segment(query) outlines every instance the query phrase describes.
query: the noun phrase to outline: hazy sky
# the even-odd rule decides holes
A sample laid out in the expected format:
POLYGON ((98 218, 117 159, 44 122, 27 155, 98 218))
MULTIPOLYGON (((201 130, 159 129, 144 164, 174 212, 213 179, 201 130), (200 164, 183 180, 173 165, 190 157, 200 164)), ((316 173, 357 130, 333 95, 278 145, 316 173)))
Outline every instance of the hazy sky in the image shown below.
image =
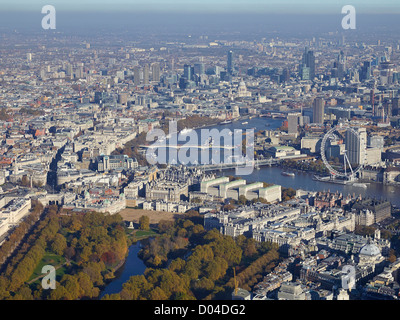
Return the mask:
POLYGON ((371 14, 378 13, 400 13, 400 0, 302 0, 0 0, 0 11, 41 11, 41 7, 45 5, 53 5, 57 10, 68 11, 109 11, 138 12, 149 11, 182 12, 217 13, 280 13, 284 14, 305 13, 311 14, 315 13, 334 14, 341 14, 341 8, 345 5, 353 5, 356 9, 356 13, 367 13, 371 14))

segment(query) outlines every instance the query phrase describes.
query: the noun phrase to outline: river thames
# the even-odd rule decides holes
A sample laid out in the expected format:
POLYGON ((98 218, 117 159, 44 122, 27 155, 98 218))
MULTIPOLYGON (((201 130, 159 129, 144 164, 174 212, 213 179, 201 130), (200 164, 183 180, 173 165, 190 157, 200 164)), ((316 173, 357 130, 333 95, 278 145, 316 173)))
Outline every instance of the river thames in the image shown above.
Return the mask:
MULTIPOLYGON (((310 191, 324 191, 339 192, 345 195, 350 194, 361 195, 363 198, 368 197, 379 199, 387 200, 397 207, 400 207, 400 186, 387 186, 380 183, 371 183, 367 184, 367 188, 358 187, 318 181, 313 180, 313 173, 294 171, 295 177, 285 176, 282 175, 283 168, 274 166, 270 167, 266 166, 252 172, 252 174, 242 176, 236 175, 234 169, 223 170, 222 172, 217 172, 218 175, 228 176, 231 175, 241 177, 249 182, 253 182, 257 181, 277 184, 287 188, 300 189, 310 191)), ((261 117, 257 117, 252 119, 236 121, 229 124, 213 126, 212 128, 216 128, 220 130, 227 128, 233 131, 235 129, 242 129, 242 130, 254 128, 255 132, 262 130, 279 128, 282 124, 283 119, 274 119, 261 117), (249 122, 246 124, 242 123, 249 122)))
MULTIPOLYGON (((277 184, 287 188, 300 189, 310 191, 324 191, 339 192, 345 195, 360 195, 364 198, 369 197, 384 200, 389 200, 395 207, 400 207, 400 186, 389 186, 378 183, 368 183, 366 188, 313 180, 314 173, 294 171, 296 176, 292 177, 282 175, 283 168, 274 166, 270 167, 266 166, 261 166, 259 171, 254 168, 252 173, 248 175, 242 175, 241 177, 249 182, 257 182, 255 181, 277 184)), ((204 128, 195 129, 198 137, 202 138, 202 129, 217 129, 219 133, 226 128, 232 132, 236 129, 241 129, 243 133, 247 130, 253 129, 255 133, 261 130, 272 130, 281 127, 284 119, 274 119, 263 117, 255 117, 251 119, 243 119, 226 124, 220 124, 204 128)), ((236 174, 235 169, 228 169, 216 172, 217 175, 228 176, 240 176, 240 174, 236 174)), ((177 150, 173 158, 179 160, 174 162, 170 162, 169 155, 170 150, 167 143, 165 148, 167 162, 172 163, 180 162, 177 150)), ((219 163, 224 161, 225 152, 232 152, 232 150, 223 150, 221 149, 225 146, 221 145, 218 158, 219 163)), ((212 153, 213 151, 208 154, 208 150, 206 151, 209 163, 211 163, 212 153)), ((193 145, 181 140, 180 145, 193 145)), ((196 142, 193 146, 198 145, 196 142)))

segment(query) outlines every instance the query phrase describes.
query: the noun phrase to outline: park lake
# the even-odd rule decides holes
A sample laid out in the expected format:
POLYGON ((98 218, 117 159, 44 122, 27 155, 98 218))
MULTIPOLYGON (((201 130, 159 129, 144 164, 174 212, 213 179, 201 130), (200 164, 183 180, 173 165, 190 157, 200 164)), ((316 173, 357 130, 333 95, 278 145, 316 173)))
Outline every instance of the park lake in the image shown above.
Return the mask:
POLYGON ((129 248, 129 251, 124 264, 116 272, 116 277, 109 282, 102 291, 99 297, 100 300, 104 295, 109 294, 119 293, 122 289, 123 284, 128 281, 131 276, 144 274, 146 267, 142 260, 138 256, 138 254, 141 249, 141 241, 136 241, 138 242, 132 244, 129 248))

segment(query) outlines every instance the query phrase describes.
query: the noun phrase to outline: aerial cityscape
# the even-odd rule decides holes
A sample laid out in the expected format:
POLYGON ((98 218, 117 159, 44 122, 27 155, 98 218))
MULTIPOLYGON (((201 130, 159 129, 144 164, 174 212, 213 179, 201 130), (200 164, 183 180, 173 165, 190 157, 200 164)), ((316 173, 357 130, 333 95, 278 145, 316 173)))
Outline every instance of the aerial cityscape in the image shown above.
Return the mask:
MULTIPOLYGON (((400 27, 398 20, 400 5, 384 1, 379 9, 367 11, 369 1, 312 7, 307 1, 300 1, 289 15, 267 1, 250 1, 246 11, 244 1, 233 1, 232 8, 224 1, 196 3, 190 8, 171 0, 171 7, 136 1, 138 12, 118 1, 114 9, 102 1, 93 13, 87 4, 30 2, 21 8, 6 0, 0 18, 0 300, 227 300, 370 300, 400 300, 400 27)), ((176 309, 183 317, 191 310, 176 309)))

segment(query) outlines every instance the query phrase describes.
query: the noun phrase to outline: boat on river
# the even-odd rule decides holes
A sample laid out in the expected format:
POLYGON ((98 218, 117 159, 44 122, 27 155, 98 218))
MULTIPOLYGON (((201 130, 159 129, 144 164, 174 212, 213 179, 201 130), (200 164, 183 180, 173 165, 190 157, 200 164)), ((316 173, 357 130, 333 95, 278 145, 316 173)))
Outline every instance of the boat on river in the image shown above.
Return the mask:
POLYGON ((295 173, 291 172, 287 172, 285 171, 281 173, 283 176, 287 176, 294 177, 295 175, 295 173))
POLYGON ((185 134, 189 133, 193 131, 193 129, 184 128, 181 132, 181 134, 185 134))
POLYGON ((225 120, 225 121, 220 122, 221 125, 228 124, 232 123, 233 122, 229 120, 225 120))
POLYGON ((366 189, 368 187, 367 184, 363 183, 355 183, 351 185, 355 187, 365 188, 366 189))

